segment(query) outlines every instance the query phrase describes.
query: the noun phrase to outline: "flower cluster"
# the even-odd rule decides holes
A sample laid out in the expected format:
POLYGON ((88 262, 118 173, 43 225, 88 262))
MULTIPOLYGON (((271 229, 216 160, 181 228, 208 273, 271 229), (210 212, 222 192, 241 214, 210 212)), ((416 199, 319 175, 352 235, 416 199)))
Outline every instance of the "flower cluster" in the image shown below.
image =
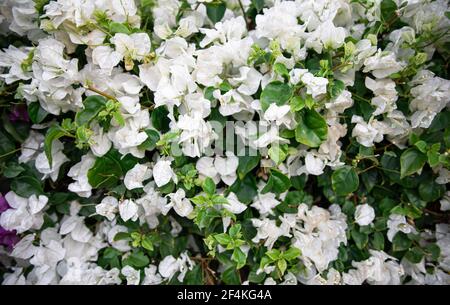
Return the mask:
POLYGON ((450 85, 448 70, 450 55, 450 5, 446 0, 229 0, 38 0, 5 0, 0 3, 0 231, 0 281, 4 284, 320 284, 450 284, 450 193, 446 187, 450 180, 450 85))

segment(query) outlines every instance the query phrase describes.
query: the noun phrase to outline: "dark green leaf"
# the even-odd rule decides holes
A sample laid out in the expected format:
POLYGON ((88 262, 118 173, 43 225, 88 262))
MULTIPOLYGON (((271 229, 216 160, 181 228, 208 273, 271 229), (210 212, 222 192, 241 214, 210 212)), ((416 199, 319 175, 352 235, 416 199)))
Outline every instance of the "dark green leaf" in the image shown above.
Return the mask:
POLYGON ((289 99, 291 98, 292 94, 292 88, 287 84, 283 83, 279 81, 275 81, 270 83, 265 87, 261 93, 260 100, 261 106, 264 112, 269 108, 270 104, 274 103, 279 106, 286 104, 289 99))
POLYGON ((401 176, 401 178, 411 175, 419 171, 423 167, 427 160, 427 156, 415 148, 411 147, 403 152, 400 158, 401 176))
POLYGON ((354 192, 358 189, 359 185, 359 179, 357 174, 354 168, 350 166, 342 166, 333 172, 332 177, 332 187, 334 191, 335 191, 337 195, 346 195, 350 193, 354 192))
POLYGON ((298 124, 295 130, 295 135, 298 142, 306 145, 312 147, 318 147, 321 143, 327 139, 327 130, 328 130, 326 122, 322 116, 314 110, 304 109, 298 114, 298 124))

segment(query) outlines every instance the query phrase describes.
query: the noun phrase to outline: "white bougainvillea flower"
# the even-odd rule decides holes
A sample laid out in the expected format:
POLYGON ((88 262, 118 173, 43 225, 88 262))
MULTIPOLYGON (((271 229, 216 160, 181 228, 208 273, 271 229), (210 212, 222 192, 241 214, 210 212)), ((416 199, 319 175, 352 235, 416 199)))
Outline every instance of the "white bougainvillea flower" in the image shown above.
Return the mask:
POLYGON ((96 213, 107 218, 110 222, 111 221, 115 218, 117 211, 118 213, 118 208, 119 202, 117 198, 111 196, 107 196, 102 199, 101 203, 96 205, 95 207, 96 209, 96 213))
POLYGON ((406 220, 406 217, 403 215, 395 214, 391 214, 387 222, 388 231, 387 234, 388 240, 392 242, 393 239, 397 232, 402 232, 406 234, 411 233, 415 233, 417 232, 413 226, 409 224, 406 220))
POLYGON ((121 218, 125 221, 131 220, 134 221, 138 218, 138 207, 134 201, 130 199, 126 199, 122 201, 120 201, 118 207, 119 207, 119 211, 121 218))
POLYGON ((354 218, 355 216, 355 221, 358 225, 362 226, 366 226, 370 224, 371 224, 375 217, 375 212, 373 208, 368 204, 361 204, 356 207, 355 213, 354 218))
POLYGON ((143 181, 144 181, 152 177, 152 171, 149 166, 149 165, 144 164, 140 164, 138 163, 131 169, 126 173, 124 180, 124 184, 126 188, 130 190, 138 188, 143 188, 143 181))
POLYGON ((172 169, 171 164, 172 161, 161 159, 157 161, 153 168, 153 177, 156 184, 159 187, 166 185, 171 180, 176 176, 172 169))
POLYGON ((168 209, 173 208, 177 214, 181 216, 182 217, 188 217, 191 213, 193 211, 193 207, 189 199, 185 198, 185 192, 183 189, 179 189, 174 193, 168 194, 169 199, 170 198, 169 202, 166 206, 165 208, 168 209))
POLYGON ((134 67, 133 60, 141 61, 150 53, 151 45, 150 39, 147 33, 134 33, 130 35, 125 34, 121 33, 116 33, 112 39, 111 37, 111 43, 113 43, 117 52, 118 52, 125 61, 125 69, 130 70, 134 67))
POLYGON ((100 68, 105 70, 109 74, 111 74, 113 68, 118 65, 122 58, 123 58, 123 54, 120 53, 108 46, 98 46, 93 50, 92 55, 93 63, 98 65, 100 68))

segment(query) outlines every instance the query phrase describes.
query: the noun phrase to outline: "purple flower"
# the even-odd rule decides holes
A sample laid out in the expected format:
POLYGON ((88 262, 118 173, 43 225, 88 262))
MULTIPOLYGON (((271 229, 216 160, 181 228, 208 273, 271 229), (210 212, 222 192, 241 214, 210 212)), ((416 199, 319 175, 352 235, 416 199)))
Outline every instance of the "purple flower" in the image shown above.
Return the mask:
POLYGON ((20 240, 18 236, 17 235, 15 230, 11 231, 6 230, 0 226, 0 245, 3 245, 7 247, 8 251, 12 251, 13 248, 16 243, 20 240))
POLYGON ((14 105, 12 108, 12 110, 9 115, 9 119, 11 122, 22 121, 28 122, 30 121, 29 116, 27 111, 27 107, 24 105, 14 105))
POLYGON ((0 194, 0 214, 10 208, 10 207, 6 200, 3 196, 4 195, 0 194))
MULTIPOLYGON (((11 231, 9 231, 0 226, 0 245, 5 245, 10 252, 12 250, 14 245, 19 241, 19 237, 17 235, 15 230, 11 231)), ((8 203, 1 193, 0 194, 0 214, 9 209, 10 207, 8 203)))

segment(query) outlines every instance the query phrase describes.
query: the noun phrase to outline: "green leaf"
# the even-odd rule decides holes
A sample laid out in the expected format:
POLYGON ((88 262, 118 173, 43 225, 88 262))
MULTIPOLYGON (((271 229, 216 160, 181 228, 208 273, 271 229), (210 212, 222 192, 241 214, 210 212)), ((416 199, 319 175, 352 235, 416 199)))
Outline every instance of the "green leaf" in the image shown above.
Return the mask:
POLYGON ((214 235, 214 239, 220 244, 223 246, 227 246, 232 240, 230 236, 228 234, 224 233, 219 233, 221 234, 216 234, 214 235))
POLYGON ((193 269, 187 272, 183 282, 183 284, 190 285, 204 285, 203 272, 201 265, 199 264, 197 264, 193 269))
POLYGON ((273 68, 275 73, 276 73, 284 78, 286 81, 289 80, 289 72, 286 67, 283 63, 275 63, 273 68))
POLYGON ((400 173, 401 171, 400 177, 401 179, 405 177, 413 174, 417 172, 422 169, 427 160, 427 156, 415 148, 411 147, 403 152, 400 158, 400 173))
POLYGON ((285 160, 288 154, 288 146, 286 145, 272 145, 269 149, 268 153, 270 158, 278 165, 285 160))
MULTIPOLYGON (((16 151, 15 150, 15 145, 12 140, 10 140, 9 136, 8 136, 4 133, 1 130, 0 132, 0 155, 5 157, 12 156, 12 152, 16 151)), ((0 161, 2 158, 4 157, 0 157, 0 161)))
POLYGON ((261 106, 264 112, 269 108, 270 104, 274 103, 279 106, 281 106, 287 103, 291 97, 293 92, 291 86, 288 85, 279 81, 275 81, 270 83, 265 87, 261 93, 260 99, 261 106))
POLYGON ((373 249, 381 251, 384 250, 384 245, 385 241, 384 236, 381 232, 375 232, 372 239, 371 244, 373 248, 373 249))
POLYGON ((8 178, 12 178, 16 177, 20 174, 25 171, 25 168, 16 163, 8 163, 3 172, 4 177, 8 178))
POLYGON ((266 252, 266 255, 273 261, 275 261, 279 259, 281 254, 280 250, 276 249, 272 249, 272 250, 266 252))
POLYGON ((411 263, 416 264, 420 263, 424 256, 424 251, 418 247, 414 247, 412 248, 406 252, 405 256, 406 260, 407 258, 411 263))
POLYGON ((232 192, 235 193, 241 203, 247 204, 251 203, 253 199, 257 194, 257 187, 255 179, 256 178, 252 175, 246 175, 243 180, 239 179, 236 179, 235 183, 228 189, 232 192))
POLYGON ((206 3, 207 15, 208 17, 214 24, 220 21, 223 17, 225 13, 226 8, 226 4, 222 2, 218 3, 206 3))
POLYGON ((304 144, 311 147, 318 147, 321 143, 327 139, 327 125, 325 119, 318 113, 314 110, 304 109, 298 114, 298 124, 295 130, 295 134, 296 140, 300 143, 304 144))
POLYGON ((348 194, 354 192, 358 189, 359 185, 359 179, 357 174, 354 168, 346 165, 341 167, 334 171, 331 178, 332 180, 332 187, 335 193, 340 196, 348 194))
POLYGON ((75 121, 78 126, 83 126, 81 125, 89 124, 104 108, 105 110, 106 101, 104 97, 97 95, 93 95, 86 98, 83 102, 84 108, 80 111, 76 113, 75 117, 75 121))
POLYGON ((239 273, 235 266, 232 266, 228 268, 222 273, 221 278, 224 283, 228 285, 237 285, 241 284, 239 273))
POLYGON ((131 266, 139 269, 140 268, 146 267, 150 262, 149 258, 142 252, 140 250, 139 252, 135 252, 131 254, 126 258, 123 261, 124 265, 129 265, 131 266))
POLYGON ((301 250, 295 247, 290 247, 288 250, 283 253, 283 258, 287 260, 288 261, 290 261, 297 258, 301 255, 301 250))
POLYGON ((255 8, 256 8, 257 12, 259 12, 263 9, 265 0, 251 0, 252 3, 255 8))
POLYGON ((247 155, 239 157, 239 162, 237 170, 237 173, 240 179, 242 180, 246 175, 248 173, 251 171, 259 164, 261 157, 258 152, 258 156, 247 156, 247 155))
POLYGON ((430 255, 432 260, 434 261, 438 260, 441 254, 441 250, 439 246, 437 244, 433 243, 434 244, 427 244, 425 248, 428 255, 430 255))
POLYGON ((22 176, 13 179, 10 186, 11 190, 13 190, 19 196, 27 198, 33 195, 42 195, 44 192, 42 186, 40 182, 37 178, 30 176, 22 176))
POLYGON ((444 195, 446 189, 445 185, 441 184, 437 184, 433 179, 429 179, 419 184, 419 194, 422 199, 427 202, 432 202, 437 200, 444 195))
POLYGON ((301 109, 305 108, 306 104, 306 103, 305 99, 300 96, 295 96, 291 98, 289 103, 290 105, 291 112, 296 112, 301 110, 301 109))
POLYGON ((150 251, 153 251, 154 249, 153 243, 150 237, 146 236, 145 236, 141 242, 142 247, 150 251))
POLYGON ((277 261, 277 266, 280 271, 281 274, 284 274, 287 268, 287 263, 285 259, 281 259, 277 261))
POLYGON ((130 238, 130 234, 127 232, 118 232, 114 237, 113 241, 125 240, 130 238))
POLYGON ((211 195, 215 194, 216 190, 216 186, 214 182, 210 177, 206 177, 202 185, 203 190, 208 194, 211 195))
POLYGON ((290 179, 282 173, 280 171, 272 169, 270 172, 270 176, 268 181, 266 185, 262 190, 261 193, 265 194, 266 193, 270 191, 274 192, 278 194, 282 193, 286 191, 290 188, 291 184, 290 179))
POLYGON ((34 124, 38 124, 42 122, 46 117, 49 114, 40 106, 39 102, 33 102, 28 105, 28 113, 31 120, 34 124))
POLYGON ((127 26, 121 23, 115 22, 111 22, 109 25, 109 30, 111 33, 112 34, 120 33, 127 34, 127 35, 131 34, 131 33, 127 26))
POLYGON ((107 189, 115 186, 118 182, 123 173, 120 165, 118 161, 107 155, 102 156, 104 157, 97 158, 95 162, 93 167, 88 171, 87 175, 89 184, 94 188, 98 188, 102 187, 107 189))
POLYGON ((241 224, 238 223, 234 225, 229 229, 229 233, 230 237, 234 238, 238 236, 238 235, 241 230, 241 224))
POLYGON ((151 114, 151 118, 152 124, 155 128, 163 133, 165 133, 169 131, 170 130, 169 126, 170 120, 168 117, 169 112, 165 106, 161 106, 154 109, 151 114))
POLYGON ((52 125, 47 131, 44 142, 44 150, 50 166, 51 169, 52 167, 52 147, 53 141, 54 141, 62 137, 67 135, 67 133, 61 126, 57 125, 52 125))
POLYGON ((155 149, 156 145, 160 138, 159 134, 156 130, 150 129, 146 129, 145 131, 147 135, 148 136, 146 140, 138 146, 139 149, 144 150, 150 151, 155 149))
POLYGON ((351 233, 351 235, 358 249, 362 250, 363 249, 367 246, 368 240, 368 235, 364 233, 359 232, 356 230, 352 230, 351 233))
POLYGON ((380 5, 380 10, 382 19, 384 22, 388 22, 395 18, 395 11, 397 10, 397 6, 395 2, 392 0, 383 0, 380 5))
POLYGON ((335 98, 339 96, 345 88, 345 85, 343 81, 337 79, 330 82, 329 81, 328 87, 328 91, 330 98, 335 98))
POLYGON ((243 267, 246 263, 247 255, 238 247, 234 249, 232 254, 231 259, 237 263, 237 269, 239 269, 243 267))
POLYGON ((397 252, 402 251, 409 249, 412 244, 412 242, 405 233, 401 232, 397 232, 392 241, 392 246, 393 251, 397 252))

